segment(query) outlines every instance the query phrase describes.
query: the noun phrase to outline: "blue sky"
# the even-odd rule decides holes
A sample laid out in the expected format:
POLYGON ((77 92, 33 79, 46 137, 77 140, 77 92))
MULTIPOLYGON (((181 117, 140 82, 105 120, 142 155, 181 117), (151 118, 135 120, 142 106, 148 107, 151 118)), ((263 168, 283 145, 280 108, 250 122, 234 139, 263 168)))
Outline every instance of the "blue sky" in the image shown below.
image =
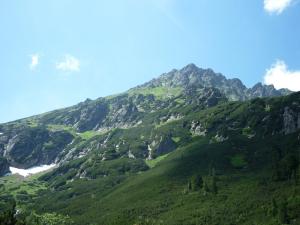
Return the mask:
POLYGON ((200 67, 210 68, 231 78, 238 77, 249 87, 258 82, 273 83, 277 88, 286 87, 300 91, 300 7, 299 0, 138 0, 44 0, 13 0, 15 1, 0 1, 0 26, 1 30, 0 41, 0 123, 75 104, 88 98, 95 98, 121 92, 151 79, 174 68, 180 68, 189 63, 194 63, 200 67))

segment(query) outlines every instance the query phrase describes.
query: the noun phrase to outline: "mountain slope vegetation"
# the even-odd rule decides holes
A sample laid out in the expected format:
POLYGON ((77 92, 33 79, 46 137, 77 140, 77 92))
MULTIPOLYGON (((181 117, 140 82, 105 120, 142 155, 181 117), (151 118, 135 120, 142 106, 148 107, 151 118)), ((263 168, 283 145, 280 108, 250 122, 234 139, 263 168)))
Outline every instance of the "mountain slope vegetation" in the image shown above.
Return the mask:
POLYGON ((26 179, 15 176, 0 178, 3 207, 7 218, 15 210, 19 210, 18 218, 19 223, 32 224, 43 224, 43 221, 55 221, 59 224, 300 224, 300 204, 299 168, 300 144, 300 93, 291 93, 287 90, 277 90, 273 87, 260 84, 248 89, 237 79, 226 79, 223 75, 199 68, 191 64, 182 69, 169 72, 145 84, 118 95, 86 101, 74 106, 0 125, 0 151, 3 174, 7 172, 8 165, 25 168, 43 164, 57 163, 57 167, 51 171, 26 179))

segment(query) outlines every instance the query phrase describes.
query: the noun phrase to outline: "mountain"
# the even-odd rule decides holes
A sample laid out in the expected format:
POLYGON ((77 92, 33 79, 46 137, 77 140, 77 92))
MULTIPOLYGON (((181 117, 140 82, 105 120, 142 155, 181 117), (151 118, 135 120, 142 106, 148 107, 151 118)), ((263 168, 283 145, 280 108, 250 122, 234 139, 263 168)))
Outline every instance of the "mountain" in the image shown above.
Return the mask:
POLYGON ((273 87, 260 84, 248 89, 237 79, 226 79, 223 75, 214 73, 211 69, 201 69, 191 64, 182 69, 163 74, 156 79, 117 95, 92 100, 88 99, 74 106, 23 119, 0 125, 0 149, 2 174, 6 173, 9 165, 20 168, 29 168, 37 165, 54 163, 58 166, 51 171, 20 181, 18 177, 9 176, 0 179, 0 204, 11 198, 1 196, 10 195, 17 203, 17 208, 21 210, 20 221, 24 219, 29 224, 43 223, 48 224, 55 219, 60 224, 71 224, 70 219, 76 224, 238 224, 297 224, 300 219, 299 177, 300 133, 300 93, 292 93, 287 90, 277 90, 273 87))
MULTIPOLYGON (((226 79, 223 75, 215 73, 210 69, 201 69, 192 64, 190 64, 180 70, 172 70, 171 72, 164 74, 153 80, 119 95, 100 98, 93 101, 89 99, 72 107, 54 111, 40 115, 5 124, 0 125, 0 154, 9 160, 10 164, 17 167, 26 168, 41 164, 48 164, 76 158, 85 155, 90 149, 83 149, 75 151, 72 147, 75 140, 88 134, 93 135, 108 132, 114 129, 126 129, 140 126, 149 115, 164 109, 169 111, 164 115, 160 115, 156 124, 186 116, 177 110, 188 105, 194 105, 196 111, 211 107, 228 100, 242 100, 251 99, 255 97, 264 97, 285 95, 291 93, 289 90, 277 90, 272 86, 258 84, 248 90, 239 79, 226 79)), ((147 147, 143 154, 146 157, 150 157, 147 153, 147 147)), ((155 140, 149 140, 150 143, 155 140)))
POLYGON ((163 87, 174 88, 178 87, 183 88, 194 87, 213 87, 219 89, 228 99, 233 101, 238 100, 248 100, 257 97, 262 97, 279 96, 286 95, 292 93, 288 89, 284 89, 276 90, 273 85, 263 85, 259 83, 248 89, 240 80, 236 78, 232 79, 226 79, 226 77, 219 73, 215 73, 212 69, 202 69, 193 64, 190 64, 180 70, 173 70, 170 72, 162 75, 158 78, 138 87, 139 88, 152 88, 163 87))

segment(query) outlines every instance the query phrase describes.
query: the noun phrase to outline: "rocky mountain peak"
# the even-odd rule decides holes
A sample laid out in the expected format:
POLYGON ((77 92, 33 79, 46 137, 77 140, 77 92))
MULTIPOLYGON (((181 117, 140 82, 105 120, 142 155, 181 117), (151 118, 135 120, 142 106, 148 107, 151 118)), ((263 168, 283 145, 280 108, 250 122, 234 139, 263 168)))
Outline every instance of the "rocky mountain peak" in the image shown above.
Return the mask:
POLYGON ((275 96, 279 96, 286 95, 291 93, 292 92, 286 89, 282 89, 278 90, 272 85, 265 85, 260 82, 256 84, 253 87, 248 89, 247 91, 248 95, 252 97, 252 98, 257 97, 264 97, 275 96))
POLYGON ((161 76, 148 82, 143 85, 136 87, 139 88, 170 87, 172 88, 176 87, 180 87, 184 89, 191 87, 189 86, 208 87, 212 87, 218 89, 229 99, 234 101, 237 100, 246 100, 251 99, 257 97, 266 97, 286 95, 292 92, 286 89, 276 90, 273 85, 265 85, 261 83, 256 84, 253 88, 247 88, 238 78, 228 79, 220 73, 215 73, 211 68, 205 69, 200 68, 193 64, 189 64, 180 70, 174 69, 167 73, 162 74, 161 76))
POLYGON ((198 71, 199 70, 201 69, 199 68, 194 64, 192 63, 190 64, 189 64, 181 69, 180 71, 182 75, 187 75, 198 71))

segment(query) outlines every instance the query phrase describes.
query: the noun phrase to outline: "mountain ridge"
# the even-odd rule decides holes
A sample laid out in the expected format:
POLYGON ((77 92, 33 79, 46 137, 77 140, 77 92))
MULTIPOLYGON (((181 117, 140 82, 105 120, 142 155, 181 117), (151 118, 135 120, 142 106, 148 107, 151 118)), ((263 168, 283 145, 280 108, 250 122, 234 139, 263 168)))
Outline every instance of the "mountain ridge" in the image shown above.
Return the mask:
MULTIPOLYGON (((242 89, 242 91, 237 91, 242 95, 238 97, 236 96, 228 100, 248 100, 252 98, 259 97, 267 97, 287 95, 293 92, 286 88, 279 89, 275 89, 274 85, 266 85, 259 82, 252 86, 254 87, 247 88, 239 78, 228 78, 221 73, 215 73, 213 69, 205 69, 197 67, 194 63, 191 63, 179 70, 178 69, 174 69, 157 77, 152 79, 149 81, 131 88, 124 92, 117 94, 109 95, 104 97, 100 97, 93 100, 89 98, 79 103, 74 105, 52 110, 47 112, 18 119, 11 121, 5 122, 0 124, 6 124, 17 121, 40 116, 56 111, 74 107, 74 106, 101 99, 107 99, 114 98, 138 89, 142 89, 146 87, 152 86, 153 87, 164 86, 162 81, 166 77, 172 81, 175 73, 180 76, 184 77, 192 74, 196 71, 196 76, 200 76, 208 73, 212 77, 209 79, 214 80, 219 79, 228 82, 227 86, 232 84, 233 88, 242 89)), ((183 84, 186 86, 192 86, 194 85, 200 87, 210 87, 218 89, 223 93, 222 88, 218 87, 218 85, 214 85, 205 83, 205 80, 202 79, 195 84, 190 84, 188 85, 182 81, 181 85, 183 84), (204 81, 204 85, 200 83, 204 81)), ((188 76, 187 80, 190 80, 188 76)))
MULTIPOLYGON (((11 162, 13 166, 28 167, 43 163, 49 164, 62 159, 59 156, 79 136, 84 136, 86 131, 93 135, 100 135, 111 131, 115 129, 126 129, 140 126, 150 115, 163 110, 169 111, 166 115, 157 117, 157 120, 164 121, 173 120, 184 116, 179 109, 184 108, 190 105, 194 105, 194 112, 214 106, 223 102, 234 100, 244 100, 251 99, 255 97, 285 95, 289 92, 277 91, 273 87, 260 84, 255 85, 252 89, 247 89, 239 79, 227 79, 221 74, 215 73, 210 69, 202 69, 193 64, 190 64, 180 70, 173 70, 158 77, 137 87, 130 89, 126 92, 114 96, 102 97, 95 100, 88 99, 76 105, 52 111, 38 115, 3 124, 0 124, 0 156, 3 156, 11 162), (58 139, 57 136, 63 136, 63 139, 58 139)), ((168 138, 164 142, 174 145, 168 138)), ((76 157, 78 157, 83 154, 87 154, 84 150, 76 157)), ((70 153, 65 155, 69 157, 70 153)))
POLYGON ((227 79, 224 75, 220 73, 216 73, 211 69, 203 69, 196 66, 195 64, 191 63, 179 70, 174 69, 167 73, 161 75, 144 84, 137 86, 137 88, 149 87, 166 86, 181 85, 185 86, 194 85, 201 85, 205 87, 214 87, 219 89, 223 92, 228 95, 227 97, 231 100, 248 100, 252 98, 258 97, 262 97, 279 96, 288 94, 293 93, 287 89, 277 89, 272 85, 265 85, 259 82, 252 87, 251 88, 247 88, 240 79, 236 78, 227 79), (236 91, 233 90, 236 89, 236 91))

